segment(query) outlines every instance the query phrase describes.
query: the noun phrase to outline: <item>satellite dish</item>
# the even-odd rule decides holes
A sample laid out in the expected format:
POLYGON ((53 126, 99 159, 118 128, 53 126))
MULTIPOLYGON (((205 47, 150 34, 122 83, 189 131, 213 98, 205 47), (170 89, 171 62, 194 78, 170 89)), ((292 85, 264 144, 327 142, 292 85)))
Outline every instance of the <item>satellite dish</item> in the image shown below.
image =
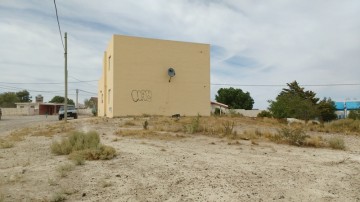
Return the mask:
POLYGON ((169 68, 168 71, 168 75, 171 77, 175 76, 175 70, 173 68, 169 68))
POLYGON ((174 77, 175 75, 175 70, 174 69, 170 67, 168 70, 168 75, 170 76, 169 83, 171 81, 171 77, 174 77))

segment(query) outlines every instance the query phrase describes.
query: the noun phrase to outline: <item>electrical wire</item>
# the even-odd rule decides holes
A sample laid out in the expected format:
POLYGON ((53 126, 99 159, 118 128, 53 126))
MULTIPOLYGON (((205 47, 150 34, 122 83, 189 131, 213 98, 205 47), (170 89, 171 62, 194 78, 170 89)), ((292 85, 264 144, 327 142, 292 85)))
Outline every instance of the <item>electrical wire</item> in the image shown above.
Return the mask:
MULTIPOLYGON (((228 84, 222 83, 224 84, 218 83, 211 83, 211 85, 218 86, 241 86, 258 87, 285 87, 288 85, 274 84, 228 84)), ((301 84, 301 86, 335 86, 360 86, 360 84, 352 83, 345 83, 343 84, 301 84)))
POLYGON ((98 94, 96 93, 87 91, 79 89, 78 88, 79 91, 91 94, 96 95, 98 94))
MULTIPOLYGON (((18 83, 14 82, 0 82, 0 84, 4 84, 17 85, 27 84, 40 85, 46 84, 50 85, 57 84, 65 84, 62 82, 39 82, 27 83, 23 82, 25 83, 17 82, 18 83)), ((85 83, 92 82, 96 82, 99 80, 88 80, 84 81, 80 81, 68 82, 69 83, 85 83)))
POLYGON ((62 44, 62 45, 65 52, 65 48, 64 44, 61 30, 59 21, 57 8, 55 0, 54 1, 54 2, 56 14, 57 21, 60 35, 62 44))

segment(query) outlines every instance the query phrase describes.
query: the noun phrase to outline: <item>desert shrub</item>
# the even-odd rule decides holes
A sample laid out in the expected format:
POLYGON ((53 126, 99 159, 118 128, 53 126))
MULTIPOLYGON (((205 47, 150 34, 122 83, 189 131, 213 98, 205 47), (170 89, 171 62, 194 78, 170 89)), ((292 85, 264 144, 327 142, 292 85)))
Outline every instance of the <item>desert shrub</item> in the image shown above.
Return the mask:
POLYGON ((113 147, 107 146, 100 144, 100 138, 97 132, 92 132, 85 133, 79 132, 74 132, 67 138, 62 139, 60 142, 52 142, 51 149, 52 153, 59 155, 66 155, 70 154, 69 158, 73 160, 78 164, 81 165, 81 157, 87 160, 99 160, 97 159, 105 160, 114 158, 116 155, 116 151, 113 147))
POLYGON ((259 117, 263 117, 272 118, 273 117, 271 113, 271 112, 265 110, 261 112, 256 116, 259 117))
POLYGON ((279 137, 284 141, 290 144, 300 146, 304 145, 305 141, 305 139, 309 137, 302 128, 295 128, 285 127, 278 131, 278 133, 279 137))
POLYGON ((135 122, 128 120, 130 121, 127 121, 123 124, 126 126, 134 126, 137 124, 135 122))
POLYGON ((351 110, 348 116, 349 119, 358 120, 360 120, 360 110, 351 110))
POLYGON ((63 164, 65 165, 60 165, 57 169, 57 170, 60 175, 60 177, 67 177, 69 172, 73 170, 74 170, 74 165, 72 164, 63 164))
POLYGON ((144 130, 148 130, 148 126, 149 124, 147 120, 145 120, 145 122, 143 124, 143 128, 144 130))
POLYGON ((234 124, 235 126, 234 122, 226 121, 227 122, 223 123, 223 129, 224 135, 228 136, 233 134, 234 133, 233 128, 234 130, 234 124))
POLYGON ((66 201, 66 198, 64 194, 62 193, 55 193, 52 197, 50 201, 51 202, 61 202, 66 201))
POLYGON ((14 143, 12 142, 0 139, 0 149, 3 149, 10 148, 14 147, 14 143))
POLYGON ((85 159, 84 155, 81 154, 77 152, 72 152, 69 157, 69 159, 70 159, 77 165, 84 165, 85 163, 85 159))
POLYGON ((360 120, 346 119, 342 119, 340 120, 332 121, 332 122, 324 124, 326 130, 328 130, 329 132, 333 132, 350 133, 354 133, 359 135, 360 133, 360 120))
POLYGON ((317 148, 326 146, 326 144, 321 136, 310 136, 305 139, 304 145, 307 146, 311 147, 315 147, 317 148))
POLYGON ((345 150, 345 143, 343 139, 338 137, 334 137, 329 139, 328 140, 329 147, 334 148, 332 149, 345 150))
POLYGON ((66 139, 64 139, 59 142, 54 142, 52 143, 50 149, 51 147, 51 152, 57 155, 66 155, 70 154, 72 150, 72 146, 68 140, 66 139))
POLYGON ((92 111, 93 116, 97 116, 97 109, 95 108, 93 108, 92 111))
POLYGON ((198 115, 197 117, 192 119, 191 123, 186 125, 185 126, 184 128, 186 133, 192 134, 196 133, 200 131, 200 116, 198 115))

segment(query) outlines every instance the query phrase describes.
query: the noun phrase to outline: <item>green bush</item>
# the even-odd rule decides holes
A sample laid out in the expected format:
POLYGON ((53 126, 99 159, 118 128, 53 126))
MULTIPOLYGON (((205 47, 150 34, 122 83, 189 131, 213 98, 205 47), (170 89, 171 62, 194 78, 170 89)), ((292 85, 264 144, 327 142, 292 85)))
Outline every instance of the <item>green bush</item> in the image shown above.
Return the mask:
POLYGON ((224 114, 221 110, 220 108, 215 108, 214 114, 216 115, 220 115, 220 111, 222 115, 223 114, 224 114))
POLYGON ((360 120, 360 110, 351 110, 348 116, 349 119, 358 120, 360 120))
POLYGON ((116 151, 113 147, 107 146, 100 144, 100 138, 97 132, 92 132, 84 133, 80 132, 74 132, 67 138, 62 139, 60 142, 52 142, 51 149, 52 153, 59 155, 66 155, 70 154, 69 158, 75 161, 76 164, 81 165, 83 164, 82 159, 91 160, 99 160, 97 159, 105 160, 114 158, 116 155, 116 151))
POLYGON ((97 116, 97 109, 95 108, 93 108, 92 111, 93 116, 97 116))
POLYGON ((145 122, 143 124, 143 128, 144 130, 148 130, 148 126, 149 124, 147 120, 145 120, 145 122))
POLYGON ((304 140, 309 137, 302 128, 296 128, 284 127, 279 131, 278 138, 280 138, 290 144, 300 146, 304 145, 306 141, 304 140))
POLYGON ((271 112, 265 110, 261 112, 256 116, 259 117, 263 117, 272 118, 273 117, 271 113, 271 112))

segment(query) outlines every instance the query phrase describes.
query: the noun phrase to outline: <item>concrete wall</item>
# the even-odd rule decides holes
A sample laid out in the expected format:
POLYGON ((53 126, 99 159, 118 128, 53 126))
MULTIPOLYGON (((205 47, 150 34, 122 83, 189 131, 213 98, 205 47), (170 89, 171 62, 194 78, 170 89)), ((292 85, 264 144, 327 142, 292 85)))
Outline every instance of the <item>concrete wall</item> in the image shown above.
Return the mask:
POLYGON ((258 117, 256 116, 264 110, 252 110, 238 109, 234 109, 235 112, 241 114, 246 117, 258 117))
POLYGON ((92 109, 88 108, 86 109, 77 109, 78 115, 94 115, 92 113, 92 109))
POLYGON ((114 35, 104 55, 103 74, 99 82, 99 94, 98 113, 100 117, 106 115, 107 117, 150 114, 151 115, 167 115, 180 114, 183 116, 195 116, 199 114, 203 116, 210 116, 209 102, 210 98, 210 46, 207 44, 202 44, 162 40, 114 35), (175 69, 176 74, 169 83, 168 69, 171 67, 175 69))
POLYGON ((2 114, 2 116, 11 116, 28 115, 34 115, 38 113, 38 111, 32 108, 1 108, 2 114))

